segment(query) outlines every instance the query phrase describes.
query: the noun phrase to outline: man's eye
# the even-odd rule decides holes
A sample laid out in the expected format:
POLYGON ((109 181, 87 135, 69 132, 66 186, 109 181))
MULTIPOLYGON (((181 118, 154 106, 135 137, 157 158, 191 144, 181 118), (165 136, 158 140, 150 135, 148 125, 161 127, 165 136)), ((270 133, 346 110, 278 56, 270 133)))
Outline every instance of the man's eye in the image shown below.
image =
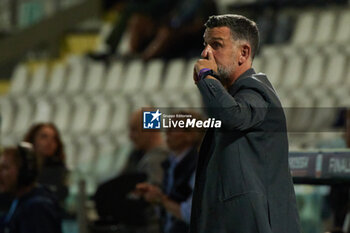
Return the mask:
POLYGON ((219 48, 220 46, 221 48, 221 44, 217 42, 214 42, 214 44, 213 42, 211 46, 215 49, 219 48))

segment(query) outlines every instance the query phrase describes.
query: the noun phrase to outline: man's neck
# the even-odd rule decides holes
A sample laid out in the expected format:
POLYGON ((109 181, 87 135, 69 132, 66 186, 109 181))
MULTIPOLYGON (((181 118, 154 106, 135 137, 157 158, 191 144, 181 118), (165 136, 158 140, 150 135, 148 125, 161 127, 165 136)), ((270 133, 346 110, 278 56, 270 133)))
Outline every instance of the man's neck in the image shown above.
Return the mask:
POLYGON ((250 61, 247 62, 241 65, 236 67, 235 72, 232 74, 231 83, 230 83, 226 86, 225 87, 226 89, 233 85, 236 80, 244 73, 251 68, 252 68, 252 62, 250 61))

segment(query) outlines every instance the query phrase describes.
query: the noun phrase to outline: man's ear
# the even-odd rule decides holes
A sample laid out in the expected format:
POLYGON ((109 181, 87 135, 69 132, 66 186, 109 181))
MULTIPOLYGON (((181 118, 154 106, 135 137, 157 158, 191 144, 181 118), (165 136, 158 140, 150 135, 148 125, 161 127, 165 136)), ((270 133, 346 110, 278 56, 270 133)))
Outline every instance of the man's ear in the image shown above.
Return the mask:
POLYGON ((251 48, 249 44, 248 43, 244 43, 243 45, 242 43, 240 50, 239 65, 241 65, 248 61, 250 58, 251 52, 251 48))

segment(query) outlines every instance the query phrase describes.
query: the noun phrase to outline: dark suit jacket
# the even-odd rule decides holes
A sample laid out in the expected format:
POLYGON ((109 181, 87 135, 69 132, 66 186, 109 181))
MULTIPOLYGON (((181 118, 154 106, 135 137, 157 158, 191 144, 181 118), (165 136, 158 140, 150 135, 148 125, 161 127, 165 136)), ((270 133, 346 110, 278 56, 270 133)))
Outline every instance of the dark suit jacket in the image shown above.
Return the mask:
POLYGON ((203 79, 197 83, 205 104, 208 108, 208 115, 222 121, 222 129, 208 129, 200 149, 192 207, 190 233, 300 233, 300 227, 293 185, 288 164, 288 141, 286 131, 286 120, 279 100, 272 86, 264 74, 255 74, 254 69, 249 69, 237 79, 233 85, 226 91, 219 81, 211 79, 203 79))

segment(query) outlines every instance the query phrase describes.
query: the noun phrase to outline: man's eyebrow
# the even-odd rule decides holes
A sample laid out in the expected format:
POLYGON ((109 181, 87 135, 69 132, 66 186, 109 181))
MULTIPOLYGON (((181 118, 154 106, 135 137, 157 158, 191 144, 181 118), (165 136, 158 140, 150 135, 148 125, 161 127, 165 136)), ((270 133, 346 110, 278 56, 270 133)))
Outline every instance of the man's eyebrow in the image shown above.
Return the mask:
MULTIPOLYGON (((213 41, 217 40, 224 41, 224 39, 219 37, 215 37, 211 38, 208 40, 209 44, 212 40, 213 41)), ((207 43, 204 39, 204 44, 208 44, 207 43)))
POLYGON ((224 39, 220 37, 214 37, 210 39, 213 40, 219 40, 223 41, 224 39))

